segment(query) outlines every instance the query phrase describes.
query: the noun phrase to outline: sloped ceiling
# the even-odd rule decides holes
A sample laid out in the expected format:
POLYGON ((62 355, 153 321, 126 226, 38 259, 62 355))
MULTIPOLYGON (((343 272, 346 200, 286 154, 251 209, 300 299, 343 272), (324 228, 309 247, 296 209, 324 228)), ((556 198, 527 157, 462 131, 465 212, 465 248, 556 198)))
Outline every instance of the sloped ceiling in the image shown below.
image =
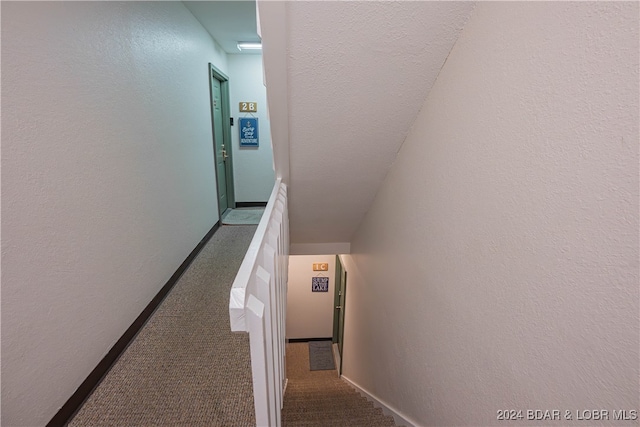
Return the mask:
MULTIPOLYGON (((291 243, 315 243, 348 242, 371 204, 430 89, 474 6, 471 2, 319 2, 289 2, 285 5, 287 34, 287 71, 289 138, 289 211, 291 243)), ((263 31, 263 45, 269 43, 269 34, 263 31)), ((269 67, 268 51, 265 51, 265 67, 269 67)))

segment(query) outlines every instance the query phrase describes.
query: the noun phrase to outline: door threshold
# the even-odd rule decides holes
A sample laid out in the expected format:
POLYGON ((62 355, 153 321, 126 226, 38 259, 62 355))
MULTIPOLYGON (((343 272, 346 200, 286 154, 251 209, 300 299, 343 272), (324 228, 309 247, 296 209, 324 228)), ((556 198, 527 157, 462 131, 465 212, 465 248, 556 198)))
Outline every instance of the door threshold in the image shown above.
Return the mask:
POLYGON ((225 218, 232 210, 232 208, 227 208, 222 214, 220 218, 220 222, 222 222, 225 218))

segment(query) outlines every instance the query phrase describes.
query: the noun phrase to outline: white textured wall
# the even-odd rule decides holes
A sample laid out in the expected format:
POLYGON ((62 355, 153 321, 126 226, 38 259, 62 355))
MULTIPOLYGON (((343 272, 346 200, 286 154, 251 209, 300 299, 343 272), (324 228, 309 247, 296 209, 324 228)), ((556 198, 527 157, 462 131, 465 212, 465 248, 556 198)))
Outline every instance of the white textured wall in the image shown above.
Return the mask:
MULTIPOLYGON (((639 67, 638 3, 480 2, 456 43, 374 202, 352 241, 352 255, 345 255, 348 278, 344 356, 344 374, 420 425, 507 425, 495 419, 497 409, 550 409, 575 410, 639 410, 638 146, 639 67)), ((555 423, 516 421, 511 425, 594 425, 602 422, 562 420, 555 423)))
POLYGON ((333 306, 335 294, 334 284, 335 280, 335 255, 298 255, 289 257, 289 274, 288 278, 286 334, 287 339, 304 338, 316 338, 333 337, 333 306), (320 274, 329 278, 329 292, 312 292, 312 278, 320 274), (329 263, 329 271, 325 272, 312 271, 313 263, 329 263))
POLYGON ((273 148, 276 177, 282 179, 283 183, 290 185, 289 178, 289 130, 288 107, 289 92, 287 59, 288 55, 288 41, 289 34, 287 20, 281 18, 287 14, 287 3, 267 0, 257 0, 257 28, 262 41, 262 48, 264 72, 267 86, 267 97, 269 104, 269 116, 271 120, 271 136, 276 143, 273 148))
POLYGON ((234 77, 230 79, 230 94, 231 114, 234 119, 234 125, 231 129, 232 135, 233 159, 235 194, 237 202, 267 202, 275 184, 275 176, 273 166, 273 152, 271 144, 271 131, 267 113, 266 90, 263 81, 262 56, 255 54, 234 55, 228 55, 229 73, 234 77), (259 131, 259 148, 239 148, 239 123, 240 117, 258 117, 259 131), (251 114, 239 112, 239 102, 252 101, 258 103, 258 112, 251 114))
POLYGON ((325 254, 330 253, 345 254, 350 252, 350 242, 336 242, 334 243, 306 243, 298 244, 294 243, 290 245, 290 255, 302 255, 325 254))
POLYGON ((139 314, 217 220, 207 65, 210 61, 226 72, 226 57, 181 2, 2 2, 2 423, 8 426, 45 425, 139 314))

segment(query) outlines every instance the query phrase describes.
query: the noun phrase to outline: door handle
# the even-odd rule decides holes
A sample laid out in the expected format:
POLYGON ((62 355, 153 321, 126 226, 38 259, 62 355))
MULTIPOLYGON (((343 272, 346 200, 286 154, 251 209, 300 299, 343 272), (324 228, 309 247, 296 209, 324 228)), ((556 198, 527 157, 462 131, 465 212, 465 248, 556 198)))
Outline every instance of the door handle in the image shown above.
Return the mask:
POLYGON ((342 309, 342 306, 337 306, 334 308, 338 309, 342 309))
POLYGON ((225 146, 226 145, 222 144, 222 151, 221 156, 222 154, 223 162, 224 160, 225 162, 228 157, 227 150, 226 152, 225 146))

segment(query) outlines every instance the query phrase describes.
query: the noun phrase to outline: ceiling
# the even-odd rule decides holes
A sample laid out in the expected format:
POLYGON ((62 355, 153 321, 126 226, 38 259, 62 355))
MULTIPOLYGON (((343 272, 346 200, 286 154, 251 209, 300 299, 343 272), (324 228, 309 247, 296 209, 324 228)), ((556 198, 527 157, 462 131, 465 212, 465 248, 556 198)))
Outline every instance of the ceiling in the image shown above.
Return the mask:
POLYGON ((240 52, 236 45, 238 41, 253 42, 259 42, 260 38, 257 33, 256 28, 256 2, 255 1, 183 1, 185 5, 210 34, 227 53, 232 54, 260 53, 260 51, 246 51, 240 52))
MULTIPOLYGON (((265 14, 261 3, 260 8, 267 87, 286 87, 288 94, 281 107, 286 110, 288 149, 289 212, 291 243, 324 243, 349 242, 371 204, 458 36, 474 7, 474 2, 288 2, 283 6, 285 14, 265 14), (277 43, 284 44, 282 58, 267 57, 277 43), (286 74, 273 72, 282 62, 286 63, 286 74), (274 34, 284 34, 279 41, 274 34)), ((278 115, 271 111, 272 122, 278 115)), ((279 107, 270 102, 270 110, 279 107)))

